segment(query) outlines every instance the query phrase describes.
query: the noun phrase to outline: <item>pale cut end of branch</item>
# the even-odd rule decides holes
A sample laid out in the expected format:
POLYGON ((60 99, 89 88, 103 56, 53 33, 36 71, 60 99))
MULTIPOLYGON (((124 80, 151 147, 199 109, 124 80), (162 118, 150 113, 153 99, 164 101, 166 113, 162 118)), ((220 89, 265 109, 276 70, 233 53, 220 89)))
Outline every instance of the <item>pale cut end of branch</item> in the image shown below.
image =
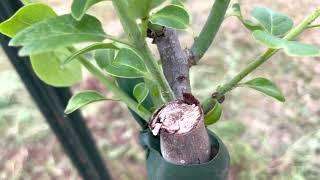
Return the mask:
POLYGON ((157 111, 154 115, 152 120, 149 125, 152 131, 153 135, 160 135, 161 152, 164 159, 175 164, 200 164, 206 162, 210 160, 211 149, 209 141, 209 137, 205 128, 204 123, 203 116, 203 112, 199 105, 199 102, 190 95, 184 95, 184 100, 177 100, 169 103, 165 105, 157 111))
POLYGON ((180 102, 182 103, 176 102, 175 102, 167 104, 163 109, 162 108, 159 112, 157 116, 157 121, 155 121, 154 128, 152 131, 153 135, 158 135, 160 129, 164 130, 171 134, 181 134, 189 132, 198 122, 199 117, 200 118, 201 114, 199 107, 194 104, 190 105, 180 102))

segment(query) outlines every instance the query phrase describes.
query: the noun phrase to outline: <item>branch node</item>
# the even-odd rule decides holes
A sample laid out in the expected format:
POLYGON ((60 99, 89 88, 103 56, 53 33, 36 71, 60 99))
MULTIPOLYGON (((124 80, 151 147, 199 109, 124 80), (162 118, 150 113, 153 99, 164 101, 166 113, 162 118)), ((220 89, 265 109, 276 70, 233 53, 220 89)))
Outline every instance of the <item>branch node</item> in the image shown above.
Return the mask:
POLYGON ((217 92, 214 93, 210 96, 214 99, 218 99, 217 100, 220 104, 224 102, 225 99, 225 95, 222 95, 222 96, 217 92))
POLYGON ((161 29, 159 30, 155 30, 148 28, 147 31, 147 37, 151 38, 152 40, 153 38, 152 44, 155 44, 157 42, 157 38, 158 39, 165 36, 166 29, 165 27, 161 27, 161 29))
POLYGON ((188 60, 188 63, 189 67, 193 66, 197 64, 197 61, 195 56, 192 50, 188 48, 185 48, 184 51, 188 60))
POLYGON ((177 81, 181 83, 185 80, 186 80, 186 77, 182 75, 177 77, 177 81))

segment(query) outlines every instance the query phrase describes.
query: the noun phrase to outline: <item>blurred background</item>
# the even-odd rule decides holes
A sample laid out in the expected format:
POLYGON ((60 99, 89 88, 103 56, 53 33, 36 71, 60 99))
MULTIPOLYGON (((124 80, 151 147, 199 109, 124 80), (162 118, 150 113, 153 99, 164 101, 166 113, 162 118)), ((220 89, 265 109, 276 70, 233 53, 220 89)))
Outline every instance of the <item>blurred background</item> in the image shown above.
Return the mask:
MULTIPOLYGON (((210 128, 220 135, 228 147, 232 158, 232 165, 229 180, 262 180, 266 179, 285 180, 320 180, 320 58, 310 58, 300 59, 290 58, 279 52, 249 77, 263 76, 272 79, 284 92, 286 99, 285 103, 278 102, 258 92, 239 88, 228 94, 224 103, 224 113, 220 122, 210 128)), ((43 118, 37 109, 6 56, 0 47, 0 180, 11 179, 30 179, 34 180, 57 179, 81 179, 43 118)), ((89 106, 83 110, 86 122, 93 134, 101 153, 107 162, 108 168, 115 180, 141 180, 146 179, 146 174, 143 149, 138 145, 138 127, 130 116, 124 104, 116 102, 104 102, 89 106)), ((191 74, 192 84, 195 95, 201 99, 212 93, 217 86, 232 77, 265 48, 257 44, 249 33, 236 18, 230 17, 225 20, 212 47, 201 62, 196 66, 192 67, 191 74)), ((257 6, 265 6, 288 15, 297 23, 313 10, 320 5, 320 0, 241 0, 244 16, 248 18, 252 9, 257 6)), ((106 32, 115 35, 122 35, 122 28, 109 1, 97 4, 88 13, 95 15, 103 22, 106 32)), ((185 4, 192 16, 192 27, 196 34, 200 31, 214 1, 210 0, 186 0, 185 4)), ((86 73, 85 77, 81 84, 76 85, 72 90, 94 89, 108 93, 96 80, 86 73)), ((60 14, 70 13, 71 1, 51 0, 36 1, 50 4, 60 14)), ((320 45, 320 28, 308 30, 298 38, 305 42, 320 45)), ((181 31, 180 38, 183 47, 189 47, 192 43, 192 35, 181 31)), ((157 49, 152 45, 155 55, 157 49)))

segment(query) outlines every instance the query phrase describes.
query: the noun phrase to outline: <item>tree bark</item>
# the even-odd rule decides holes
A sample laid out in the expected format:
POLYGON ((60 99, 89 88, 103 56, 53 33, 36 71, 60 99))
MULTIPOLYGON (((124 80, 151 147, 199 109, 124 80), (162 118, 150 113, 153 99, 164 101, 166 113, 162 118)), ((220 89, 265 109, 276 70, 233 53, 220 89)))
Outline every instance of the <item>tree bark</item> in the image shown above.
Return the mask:
POLYGON ((161 153, 164 159, 175 164, 187 165, 188 164, 200 164, 209 161, 211 157, 211 148, 208 135, 204 123, 204 116, 203 111, 198 101, 192 96, 190 84, 189 73, 190 64, 186 52, 181 47, 176 30, 169 28, 163 28, 161 32, 157 31, 153 33, 154 42, 157 46, 161 60, 164 74, 177 99, 176 101, 170 102, 158 110, 154 115, 149 125, 154 135, 160 135, 160 139, 161 153))
POLYGON ((160 56, 162 64, 164 74, 177 99, 183 99, 183 93, 191 93, 190 81, 189 76, 189 64, 188 59, 185 53, 181 47, 177 34, 176 30, 169 28, 164 28, 162 34, 162 35, 154 37, 154 42, 157 46, 160 56))

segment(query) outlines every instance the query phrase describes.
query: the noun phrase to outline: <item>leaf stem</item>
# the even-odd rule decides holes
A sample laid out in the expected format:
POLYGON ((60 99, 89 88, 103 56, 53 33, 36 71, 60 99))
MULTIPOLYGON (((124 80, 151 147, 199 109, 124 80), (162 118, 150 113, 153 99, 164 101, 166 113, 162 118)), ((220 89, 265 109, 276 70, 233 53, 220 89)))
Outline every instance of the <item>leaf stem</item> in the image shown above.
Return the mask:
POLYGON ((141 52, 140 50, 140 53, 145 61, 145 63, 149 70, 153 78, 157 83, 160 87, 162 96, 166 102, 168 102, 174 100, 175 97, 169 85, 167 80, 165 78, 163 73, 162 73, 160 68, 153 56, 150 49, 149 48, 146 44, 146 42, 145 41, 145 46, 141 52))
MULTIPOLYGON (((151 113, 146 109, 142 106, 139 106, 137 102, 131 98, 124 92, 118 87, 117 87, 113 81, 107 79, 107 77, 97 68, 90 62, 87 60, 83 58, 79 57, 79 60, 84 67, 91 73, 108 89, 113 92, 114 95, 122 101, 127 104, 127 106, 135 112, 141 117, 145 120, 148 121, 151 116, 151 113)), ((140 124, 144 124, 139 122, 138 122, 140 124)))
MULTIPOLYGON (((223 97, 226 93, 230 91, 235 87, 236 87, 241 80, 256 69, 262 64, 265 62, 277 52, 279 51, 278 49, 274 49, 268 48, 263 54, 253 61, 248 65, 238 74, 228 82, 217 89, 217 94, 215 98, 219 99, 223 97)), ((282 39, 288 40, 292 40, 302 33, 304 30, 308 28, 308 26, 320 16, 320 8, 317 8, 316 10, 309 15, 299 24, 296 27, 289 31, 289 33, 282 39)), ((212 97, 210 97, 205 100, 202 104, 205 113, 207 112, 215 106, 212 102, 212 97)))
POLYGON ((119 42, 118 43, 126 45, 130 47, 134 47, 131 43, 124 40, 119 39, 118 37, 106 34, 107 35, 104 35, 105 38, 109 40, 111 40, 115 42, 119 42))
POLYGON ((170 101, 174 99, 174 96, 169 85, 159 67, 157 63, 152 55, 150 50, 145 40, 145 37, 143 37, 137 24, 134 19, 130 17, 126 8, 126 2, 123 0, 112 0, 113 4, 117 12, 124 29, 124 30, 128 36, 130 41, 134 44, 135 48, 141 56, 148 69, 149 70, 152 77, 157 83, 161 89, 161 93, 163 97, 166 101, 170 101))
POLYGON ((289 32, 284 38, 286 40, 291 40, 295 38, 299 35, 306 29, 308 28, 308 26, 320 16, 320 8, 319 6, 316 10, 306 17, 303 21, 290 31, 289 32))
POLYGON ((112 0, 113 4, 114 7, 122 24, 123 28, 123 29, 127 35, 130 41, 131 42, 135 45, 140 44, 143 42, 143 38, 139 29, 139 28, 134 19, 132 19, 128 13, 127 6, 127 2, 124 0, 112 0))
POLYGON ((245 77, 249 74, 266 61, 279 50, 273 49, 269 49, 265 52, 255 60, 253 61, 249 64, 238 74, 228 82, 217 90, 218 94, 217 98, 219 98, 226 93, 231 90, 245 77))
POLYGON ((315 24, 313 25, 309 25, 308 28, 315 28, 320 27, 320 24, 315 24))
POLYGON ((213 41, 223 21, 230 2, 230 0, 216 0, 213 5, 207 20, 205 24, 198 37, 196 37, 194 42, 191 48, 191 52, 192 52, 195 59, 193 59, 197 62, 202 58, 205 53, 209 48, 213 41))

